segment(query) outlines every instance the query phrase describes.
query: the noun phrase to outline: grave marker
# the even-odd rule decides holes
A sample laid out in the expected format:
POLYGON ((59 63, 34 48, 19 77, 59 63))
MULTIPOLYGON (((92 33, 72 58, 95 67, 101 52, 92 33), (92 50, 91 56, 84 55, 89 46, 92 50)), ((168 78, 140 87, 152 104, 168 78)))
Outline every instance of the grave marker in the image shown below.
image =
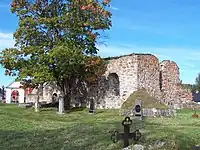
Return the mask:
POLYGON ((64 100, 63 96, 59 96, 58 100, 59 98, 59 103, 58 110, 57 114, 64 114, 64 100))
POLYGON ((135 130, 135 132, 131 133, 130 132, 130 126, 132 123, 132 119, 131 121, 130 117, 126 117, 122 122, 122 124, 124 127, 124 133, 120 133, 117 131, 114 132, 111 136, 111 140, 115 143, 116 143, 120 140, 123 140, 124 142, 124 148, 129 146, 129 140, 132 139, 136 141, 138 141, 140 139, 141 135, 142 134, 138 131, 140 130, 135 130))
POLYGON ((134 115, 137 119, 142 120, 142 115, 143 117, 142 110, 142 101, 141 100, 139 101, 137 100, 133 109, 133 113, 134 115))
POLYGON ((94 113, 95 104, 93 98, 92 100, 91 98, 90 103, 89 113, 94 113))

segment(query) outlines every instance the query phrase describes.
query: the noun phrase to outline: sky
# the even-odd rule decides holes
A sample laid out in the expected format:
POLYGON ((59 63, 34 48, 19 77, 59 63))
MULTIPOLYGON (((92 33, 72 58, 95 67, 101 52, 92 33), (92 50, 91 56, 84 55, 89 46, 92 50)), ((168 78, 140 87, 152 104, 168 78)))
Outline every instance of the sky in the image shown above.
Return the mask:
MULTIPOLYGON (((180 71, 180 78, 183 82, 192 84, 195 83, 195 79, 200 71, 200 5, 200 0, 194 0, 191 1, 187 0, 122 0, 112 0, 110 10, 112 13, 112 28, 104 33, 104 35, 98 44, 99 52, 100 56, 105 57, 123 55, 133 53, 151 53, 158 57, 160 61, 165 60, 173 60, 178 64, 180 71)), ((13 34, 18 26, 17 21, 17 17, 11 13, 9 8, 11 0, 0 0, 0 50, 6 48, 13 47, 14 43, 13 34)), ((0 66, 0 86, 7 85, 15 79, 4 75, 4 69, 0 66)))

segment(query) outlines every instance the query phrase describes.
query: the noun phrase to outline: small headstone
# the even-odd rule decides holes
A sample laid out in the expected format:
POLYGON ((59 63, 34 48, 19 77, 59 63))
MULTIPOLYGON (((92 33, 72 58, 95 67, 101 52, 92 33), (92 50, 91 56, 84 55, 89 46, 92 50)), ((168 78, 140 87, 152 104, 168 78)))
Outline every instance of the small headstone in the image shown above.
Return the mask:
POLYGON ((142 110, 142 101, 141 100, 137 100, 133 109, 133 113, 135 117, 136 118, 140 120, 142 120, 143 115, 142 110))
POLYGON ((60 114, 64 114, 64 99, 61 95, 59 98, 59 105, 58 112, 56 113, 60 114))
POLYGON ((92 100, 91 98, 90 103, 89 113, 94 113, 94 109, 95 105, 93 98, 92 100))
POLYGON ((39 110, 39 101, 37 99, 35 102, 35 112, 38 112, 39 110))

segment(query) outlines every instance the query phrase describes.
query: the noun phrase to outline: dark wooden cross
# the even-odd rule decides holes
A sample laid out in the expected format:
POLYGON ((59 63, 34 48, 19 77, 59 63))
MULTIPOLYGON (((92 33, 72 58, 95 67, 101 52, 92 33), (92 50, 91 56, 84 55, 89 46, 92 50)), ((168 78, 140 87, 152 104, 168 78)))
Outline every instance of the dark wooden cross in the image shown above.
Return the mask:
POLYGON ((124 127, 124 133, 120 133, 117 131, 114 132, 111 136, 111 140, 115 143, 116 143, 120 140, 124 140, 124 148, 129 146, 129 139, 134 139, 132 140, 138 141, 140 139, 141 135, 142 134, 138 131, 140 130, 135 130, 135 132, 131 133, 130 132, 130 126, 132 123, 132 119, 131 121, 130 117, 126 117, 122 122, 122 124, 124 127))

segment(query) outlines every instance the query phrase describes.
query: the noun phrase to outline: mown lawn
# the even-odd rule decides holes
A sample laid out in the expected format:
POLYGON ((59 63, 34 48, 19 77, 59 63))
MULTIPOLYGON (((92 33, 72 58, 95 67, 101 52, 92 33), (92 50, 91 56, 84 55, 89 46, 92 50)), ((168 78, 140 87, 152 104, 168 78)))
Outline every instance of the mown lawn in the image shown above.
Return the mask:
MULTIPOLYGON (((109 131, 114 131, 115 129, 123 131, 121 124, 123 117, 119 116, 118 110, 99 110, 93 115, 89 114, 87 109, 84 110, 74 111, 68 114, 62 115, 57 115, 53 109, 42 109, 39 113, 35 113, 33 109, 28 110, 14 105, 4 105, 0 104, 0 150, 76 150, 120 150, 123 145, 120 141, 118 144, 111 143, 109 131)), ((173 146, 177 147, 181 150, 189 150, 194 145, 200 144, 200 119, 195 119, 191 117, 194 112, 190 110, 181 110, 175 118, 148 118, 143 122, 137 124, 137 128, 141 128, 141 131, 144 131, 143 136, 139 143, 146 144, 150 144, 157 140, 167 142, 165 148, 166 150, 175 149, 173 146)), ((135 130, 135 124, 134 123, 131 130, 135 130)))

